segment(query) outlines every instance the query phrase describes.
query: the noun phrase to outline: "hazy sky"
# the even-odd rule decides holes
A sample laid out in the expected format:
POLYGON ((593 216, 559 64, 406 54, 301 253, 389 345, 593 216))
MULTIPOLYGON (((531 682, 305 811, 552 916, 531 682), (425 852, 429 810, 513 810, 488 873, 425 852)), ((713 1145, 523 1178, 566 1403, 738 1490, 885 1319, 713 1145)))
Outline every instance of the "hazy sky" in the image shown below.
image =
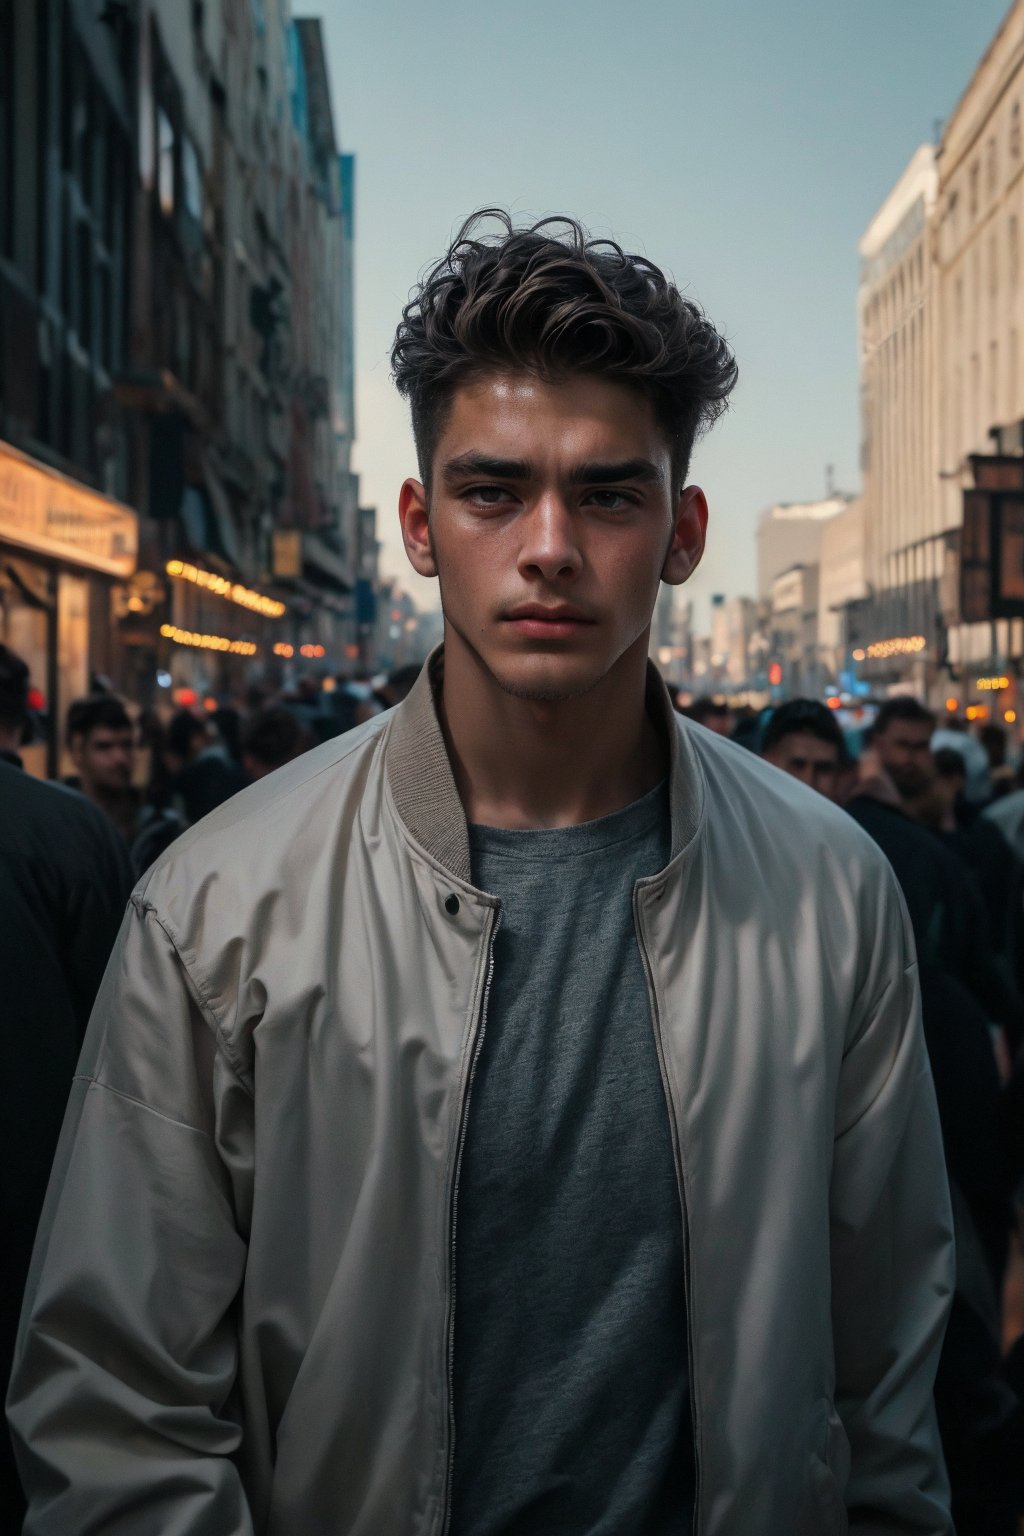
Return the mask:
POLYGON ((401 0, 318 0, 325 21, 339 137, 357 157, 357 249, 358 451, 364 501, 377 504, 383 570, 402 576, 423 606, 435 590, 414 578, 400 545, 395 507, 400 481, 416 468, 405 409, 389 380, 388 347, 409 289, 472 208, 499 203, 524 216, 565 210, 666 267, 729 337, 739 359, 740 379, 730 412, 698 449, 691 477, 706 487, 712 511, 707 557, 690 588, 703 610, 709 592, 753 592, 755 518, 767 503, 822 496, 829 462, 841 489, 859 490, 856 318, 857 240, 912 154, 951 111, 1007 9, 1007 0, 570 0, 434 0, 433 5, 401 0))

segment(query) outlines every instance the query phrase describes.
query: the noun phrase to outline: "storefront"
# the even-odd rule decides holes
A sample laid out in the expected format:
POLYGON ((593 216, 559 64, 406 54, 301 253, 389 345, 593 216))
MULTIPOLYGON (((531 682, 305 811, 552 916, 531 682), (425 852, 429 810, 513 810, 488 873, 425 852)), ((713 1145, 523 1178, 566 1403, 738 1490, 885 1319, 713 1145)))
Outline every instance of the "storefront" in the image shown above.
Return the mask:
POLYGON ((70 701, 86 693, 95 674, 121 681, 114 611, 115 594, 136 570, 138 539, 137 519, 132 509, 39 463, 0 440, 0 639, 28 663, 33 686, 43 694, 51 723, 48 742, 32 744, 25 752, 26 766, 37 773, 55 777, 60 769, 64 714, 70 701))
POLYGON ((184 692, 223 700, 244 698, 247 682, 262 680, 282 638, 281 622, 287 614, 286 604, 278 598, 246 586, 236 580, 188 560, 174 559, 165 564, 168 599, 159 628, 161 662, 173 696, 184 692))

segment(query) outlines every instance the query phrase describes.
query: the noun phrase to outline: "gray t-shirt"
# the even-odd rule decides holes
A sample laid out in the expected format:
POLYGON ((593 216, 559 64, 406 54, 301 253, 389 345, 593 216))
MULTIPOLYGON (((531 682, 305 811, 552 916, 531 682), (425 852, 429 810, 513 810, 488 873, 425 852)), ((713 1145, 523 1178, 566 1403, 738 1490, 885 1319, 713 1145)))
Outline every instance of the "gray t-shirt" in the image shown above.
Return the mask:
POLYGON ((452 1536, 681 1536, 691 1528, 695 1480, 688 1386, 682 1221, 669 1122, 632 907, 634 882, 665 867, 670 845, 667 789, 664 784, 634 804, 600 820, 558 830, 470 829, 474 883, 503 902, 486 1028, 471 1096, 458 1203, 454 1370, 455 1448, 452 1536))

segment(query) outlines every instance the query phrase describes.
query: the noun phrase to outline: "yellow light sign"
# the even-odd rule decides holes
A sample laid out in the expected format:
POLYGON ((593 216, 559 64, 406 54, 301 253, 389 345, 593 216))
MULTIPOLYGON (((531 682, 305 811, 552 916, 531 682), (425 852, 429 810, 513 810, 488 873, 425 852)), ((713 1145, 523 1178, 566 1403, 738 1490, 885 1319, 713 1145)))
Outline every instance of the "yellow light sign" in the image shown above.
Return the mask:
POLYGON ((291 644, 283 642, 274 643, 273 650, 273 654, 287 659, 293 657, 294 653, 294 648, 291 644))
POLYGON ((927 648, 927 640, 923 635, 894 637, 869 644, 863 653, 854 652, 854 659, 889 659, 896 656, 919 654, 927 648))
POLYGON ((999 676, 981 677, 976 680, 976 686, 979 691, 1002 691, 1010 688, 1010 678, 1004 674, 999 676))
POLYGON ((160 629, 161 636, 178 645, 246 656, 254 655, 258 649, 255 643, 241 640, 232 640, 226 637, 187 631, 170 624, 164 624, 160 629))
POLYGON ((1016 711, 1012 709, 1009 709, 1004 712, 1004 721, 1008 724, 1014 724, 1017 720, 1017 715, 1016 711))
POLYGON ((945 704, 946 710, 952 713, 958 709, 958 700, 954 697, 947 697, 945 704))
POLYGON ((223 597, 264 617, 279 618, 287 611, 285 604, 192 564, 173 559, 166 564, 166 572, 170 577, 187 581, 218 596, 223 597))

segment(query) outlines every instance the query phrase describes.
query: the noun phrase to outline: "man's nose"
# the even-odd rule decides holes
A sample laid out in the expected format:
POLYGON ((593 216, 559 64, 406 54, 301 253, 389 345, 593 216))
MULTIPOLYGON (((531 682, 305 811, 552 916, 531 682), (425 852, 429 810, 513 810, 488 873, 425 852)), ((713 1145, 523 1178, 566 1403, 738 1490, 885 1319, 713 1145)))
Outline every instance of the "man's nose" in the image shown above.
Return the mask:
POLYGON ((521 573, 539 574, 546 579, 575 574, 582 566, 582 554, 579 547, 577 525, 563 497, 555 491, 540 495, 523 522, 524 534, 518 562, 521 573))

